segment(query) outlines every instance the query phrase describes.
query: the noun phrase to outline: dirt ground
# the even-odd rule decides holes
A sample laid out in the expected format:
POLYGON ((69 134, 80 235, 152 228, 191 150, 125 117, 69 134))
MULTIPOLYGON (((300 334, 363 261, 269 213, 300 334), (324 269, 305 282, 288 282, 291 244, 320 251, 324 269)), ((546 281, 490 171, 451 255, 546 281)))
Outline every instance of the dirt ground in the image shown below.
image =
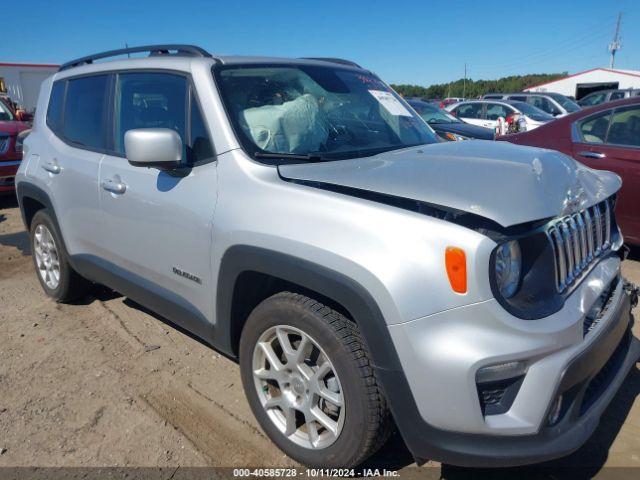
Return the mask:
MULTIPOLYGON (((33 270, 28 240, 14 199, 0 197, 0 453, 0 467, 29 466, 52 467, 111 467, 270 466, 295 465, 265 437, 250 411, 242 392, 238 366, 120 295, 101 289, 78 305, 58 305, 43 295, 33 270)), ((566 467, 587 469, 588 475, 605 474, 609 466, 640 467, 640 373, 636 367, 607 411, 595 436, 581 449, 569 457, 534 468, 544 478, 553 478, 566 467)), ((370 462, 373 467, 416 470, 398 435, 370 462)), ((640 284, 640 251, 634 251, 624 267, 628 277, 640 284)), ((434 478, 457 478, 464 470, 429 462, 434 478)), ((476 471, 474 476, 493 476, 494 471, 476 471)), ((522 475, 532 468, 500 473, 522 475)))

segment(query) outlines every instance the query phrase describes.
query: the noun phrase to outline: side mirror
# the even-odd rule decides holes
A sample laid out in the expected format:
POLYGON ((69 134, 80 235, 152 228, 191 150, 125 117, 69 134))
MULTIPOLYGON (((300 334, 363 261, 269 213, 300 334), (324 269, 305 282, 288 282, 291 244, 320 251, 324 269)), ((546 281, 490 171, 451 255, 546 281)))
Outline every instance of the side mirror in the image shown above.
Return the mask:
POLYGON ((130 164, 137 166, 155 167, 161 169, 170 169, 178 167, 182 159, 182 141, 178 133, 173 130, 164 128, 141 128, 129 130, 125 132, 124 141, 126 157, 130 164))

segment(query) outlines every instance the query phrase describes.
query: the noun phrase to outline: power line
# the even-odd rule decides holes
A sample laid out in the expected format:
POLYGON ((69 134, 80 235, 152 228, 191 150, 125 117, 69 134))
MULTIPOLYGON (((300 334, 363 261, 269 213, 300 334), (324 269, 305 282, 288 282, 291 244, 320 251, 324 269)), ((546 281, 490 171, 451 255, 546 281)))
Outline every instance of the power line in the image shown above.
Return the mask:
POLYGON ((590 41, 578 44, 568 44, 564 47, 548 54, 538 54, 529 58, 523 57, 522 61, 509 64, 499 65, 501 64, 492 65, 490 64, 482 65, 476 70, 484 71, 495 70, 496 68, 502 70, 511 70, 525 68, 532 65, 536 65, 560 58, 565 59, 568 54, 578 50, 584 49, 602 40, 607 34, 603 32, 597 35, 592 34, 590 41))
POLYGON ((554 46, 538 51, 520 55, 516 58, 510 60, 488 64, 477 64, 481 67, 485 66, 492 68, 508 68, 514 66, 518 66, 541 59, 545 60, 549 58, 556 57, 568 50, 575 50, 575 48, 583 47, 592 44, 595 38, 604 36, 609 32, 613 22, 603 24, 599 21, 598 25, 588 29, 579 35, 568 38, 560 42, 555 42, 554 46))

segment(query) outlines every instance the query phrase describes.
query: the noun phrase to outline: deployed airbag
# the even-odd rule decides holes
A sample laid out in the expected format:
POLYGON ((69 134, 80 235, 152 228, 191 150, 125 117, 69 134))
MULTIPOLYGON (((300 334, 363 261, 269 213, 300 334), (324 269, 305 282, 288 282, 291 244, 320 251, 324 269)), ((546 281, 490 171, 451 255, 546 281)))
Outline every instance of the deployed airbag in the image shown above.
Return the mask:
POLYGON ((286 102, 280 105, 268 105, 246 109, 242 114, 246 128, 250 136, 259 148, 271 152, 302 153, 317 152, 320 147, 327 139, 328 131, 325 123, 321 117, 321 113, 316 99, 311 94, 304 94, 294 100, 286 102))

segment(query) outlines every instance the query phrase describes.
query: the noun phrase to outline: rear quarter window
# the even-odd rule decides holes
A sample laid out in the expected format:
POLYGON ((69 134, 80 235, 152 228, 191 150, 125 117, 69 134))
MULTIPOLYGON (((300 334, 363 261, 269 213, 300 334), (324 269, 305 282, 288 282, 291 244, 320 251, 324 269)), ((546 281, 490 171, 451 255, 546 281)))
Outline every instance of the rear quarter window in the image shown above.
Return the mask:
POLYGON ((66 83, 65 81, 58 81, 53 84, 49 100, 47 112, 46 122, 49 128, 56 134, 60 134, 62 130, 62 121, 63 107, 66 83))
POLYGON ((577 123, 581 139, 583 142, 601 144, 605 142, 610 120, 610 112, 605 112, 594 117, 590 117, 577 123))

